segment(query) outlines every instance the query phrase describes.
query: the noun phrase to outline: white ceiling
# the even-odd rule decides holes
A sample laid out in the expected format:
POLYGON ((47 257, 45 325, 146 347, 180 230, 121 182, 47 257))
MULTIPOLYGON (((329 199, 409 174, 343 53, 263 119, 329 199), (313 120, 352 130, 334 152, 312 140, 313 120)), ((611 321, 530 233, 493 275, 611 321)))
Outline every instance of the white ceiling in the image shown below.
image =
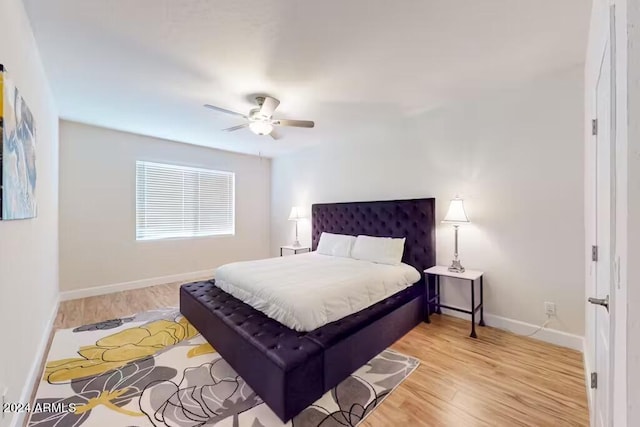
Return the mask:
POLYGON ((349 135, 426 111, 484 91, 511 85, 584 62, 590 1, 578 0, 364 0, 25 0, 27 9, 62 118, 169 139, 247 153, 275 156, 306 145, 338 140, 349 142, 349 135), (253 135, 246 129, 227 134, 218 130, 241 123, 241 119, 202 108, 204 102, 247 113, 252 106, 250 94, 266 93, 282 100, 275 117, 316 120, 316 129, 281 128, 279 141, 253 135))

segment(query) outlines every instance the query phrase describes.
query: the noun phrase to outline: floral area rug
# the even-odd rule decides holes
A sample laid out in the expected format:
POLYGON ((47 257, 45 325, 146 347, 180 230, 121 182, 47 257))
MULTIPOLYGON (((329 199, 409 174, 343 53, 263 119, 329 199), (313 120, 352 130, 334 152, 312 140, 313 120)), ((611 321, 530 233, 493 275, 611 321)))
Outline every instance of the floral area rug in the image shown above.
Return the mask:
POLYGON ((356 426, 419 365, 418 360, 386 349, 286 424, 282 423, 261 399, 175 308, 167 308, 56 332, 47 360, 44 374, 31 410, 30 426, 44 427, 89 426, 231 426, 236 427, 305 426, 356 426))

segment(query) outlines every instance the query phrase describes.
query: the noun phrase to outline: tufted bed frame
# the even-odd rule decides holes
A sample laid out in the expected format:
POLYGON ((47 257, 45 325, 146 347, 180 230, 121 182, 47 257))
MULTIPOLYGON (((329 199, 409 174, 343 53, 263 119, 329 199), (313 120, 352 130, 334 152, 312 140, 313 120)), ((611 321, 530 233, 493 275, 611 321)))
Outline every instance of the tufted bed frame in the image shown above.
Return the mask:
MULTIPOLYGON (((213 280, 184 284, 180 290, 180 308, 182 313, 282 420, 286 422, 375 356, 400 338, 424 319, 424 279, 417 283, 363 310, 309 332, 298 332, 290 329, 216 287, 213 280)), ((322 232, 357 235, 361 234, 386 237, 406 237, 403 261, 421 271, 435 265, 435 198, 405 200, 319 204, 312 205, 312 250, 316 249, 322 232)))

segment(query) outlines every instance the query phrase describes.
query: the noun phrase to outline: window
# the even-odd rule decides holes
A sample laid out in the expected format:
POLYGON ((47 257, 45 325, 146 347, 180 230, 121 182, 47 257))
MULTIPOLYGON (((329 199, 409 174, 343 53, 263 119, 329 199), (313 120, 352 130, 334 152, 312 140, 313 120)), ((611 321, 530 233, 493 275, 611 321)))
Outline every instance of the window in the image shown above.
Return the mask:
POLYGON ((136 240, 152 240, 169 238, 229 235, 235 233, 235 199, 234 195, 235 177, 234 173, 140 161, 136 161, 136 240))

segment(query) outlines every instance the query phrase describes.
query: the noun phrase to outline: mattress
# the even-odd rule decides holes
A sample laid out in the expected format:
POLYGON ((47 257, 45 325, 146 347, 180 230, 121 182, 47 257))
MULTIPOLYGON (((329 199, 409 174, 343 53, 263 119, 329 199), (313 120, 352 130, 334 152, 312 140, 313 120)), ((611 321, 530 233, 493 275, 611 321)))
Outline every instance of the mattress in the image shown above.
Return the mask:
POLYGON ((408 287, 420 280, 420 273, 414 268, 406 264, 394 265, 379 264, 355 259, 323 255, 313 252, 307 254, 227 264, 218 268, 215 274, 215 285, 221 289, 284 325, 297 331, 310 331, 364 309, 408 287))

